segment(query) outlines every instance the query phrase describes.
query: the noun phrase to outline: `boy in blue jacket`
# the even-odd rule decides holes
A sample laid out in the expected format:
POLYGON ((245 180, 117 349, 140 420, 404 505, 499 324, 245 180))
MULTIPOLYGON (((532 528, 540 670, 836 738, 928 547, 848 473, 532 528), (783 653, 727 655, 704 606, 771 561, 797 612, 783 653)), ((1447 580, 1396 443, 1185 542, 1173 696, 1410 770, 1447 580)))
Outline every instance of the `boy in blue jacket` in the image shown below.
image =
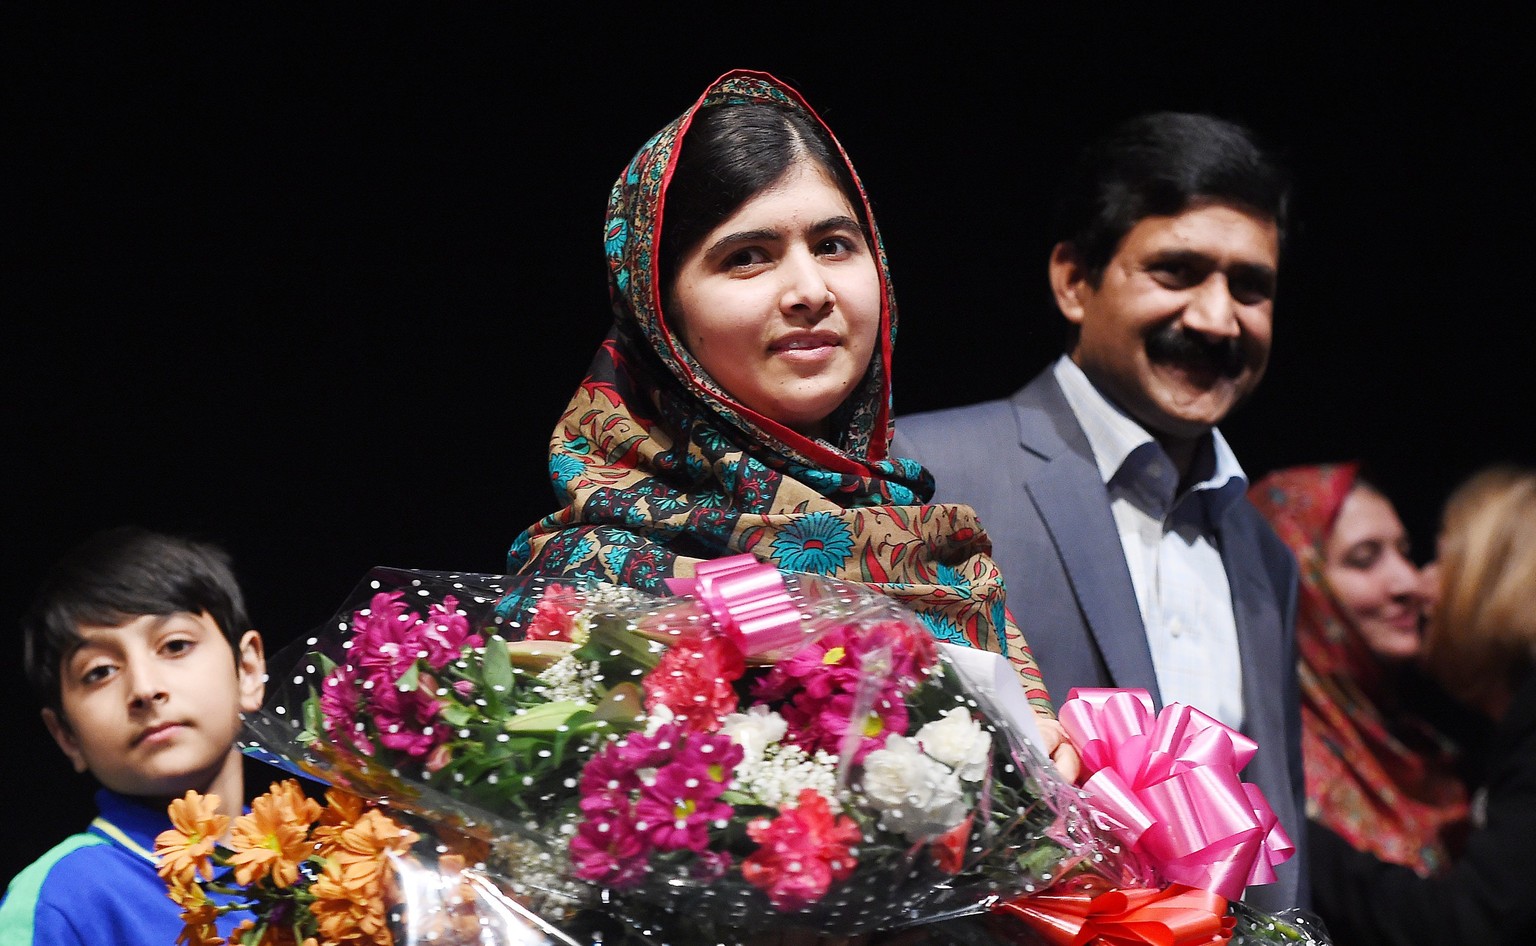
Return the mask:
MULTIPOLYGON (((78 772, 89 772, 102 787, 95 797, 100 811, 87 830, 66 839, 13 878, 0 905, 0 945, 171 946, 181 935, 180 911, 156 872, 155 837, 170 826, 167 804, 190 790, 219 796, 222 814, 239 816, 244 800, 242 757, 236 744, 242 713, 259 710, 264 692, 265 661, 261 635, 249 627, 242 595, 224 552, 211 545, 126 526, 96 534, 67 554, 50 572, 22 624, 26 673, 41 699, 43 723, 78 772)), ((222 935, 248 914, 236 911, 220 920, 222 935)))

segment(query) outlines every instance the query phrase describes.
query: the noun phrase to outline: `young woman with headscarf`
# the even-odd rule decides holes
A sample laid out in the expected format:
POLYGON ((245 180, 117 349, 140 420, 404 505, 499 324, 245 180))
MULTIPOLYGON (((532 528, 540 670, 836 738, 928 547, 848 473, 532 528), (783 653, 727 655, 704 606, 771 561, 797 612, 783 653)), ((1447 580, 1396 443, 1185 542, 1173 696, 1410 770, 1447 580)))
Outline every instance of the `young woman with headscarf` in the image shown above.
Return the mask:
POLYGON ((1019 672, 1058 765, 1076 772, 1076 753, 1062 741, 1035 663, 1005 604, 1003 585, 982 526, 969 506, 931 503, 932 477, 915 462, 891 457, 891 357, 897 319, 884 249, 859 178, 836 139, 796 91, 765 73, 736 70, 713 82, 686 112, 647 141, 613 185, 604 235, 614 324, 551 437, 549 471, 564 506, 520 534, 508 554, 511 572, 595 579, 665 594, 664 578, 690 576, 697 562, 746 552, 783 570, 856 581, 899 599, 918 614, 936 637, 1005 654, 1019 672))

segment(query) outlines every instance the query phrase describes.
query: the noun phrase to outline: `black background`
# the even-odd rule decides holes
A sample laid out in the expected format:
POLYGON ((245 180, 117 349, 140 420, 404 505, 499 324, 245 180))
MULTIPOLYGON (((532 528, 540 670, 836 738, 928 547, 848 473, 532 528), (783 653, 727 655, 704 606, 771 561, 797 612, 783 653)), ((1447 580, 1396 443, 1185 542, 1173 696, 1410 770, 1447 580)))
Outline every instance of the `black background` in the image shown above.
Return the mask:
POLYGON ((1089 6, 1045 14, 1022 5, 977 7, 679 6, 663 20, 650 9, 573 3, 565 14, 504 3, 93 8, 3 3, 3 317, 6 666, 3 877, 88 818, 90 788, 48 743, 23 680, 14 620, 50 560, 94 529, 128 521, 213 539, 232 551, 256 621, 273 649, 323 622, 371 565, 498 571, 512 537, 554 504, 542 467, 548 434, 608 324, 600 235, 607 189, 639 144, 730 67, 763 68, 798 86, 841 138, 869 188, 889 251, 901 309, 895 387, 899 414, 1009 394, 1056 354, 1061 332, 1044 281, 1052 175, 1080 140, 1115 120, 1152 107, 1212 111, 1249 124, 1278 149, 1298 177, 1297 221, 1283 263, 1271 370, 1255 398, 1222 426, 1251 477, 1287 464, 1362 457, 1398 503, 1421 551, 1431 545, 1439 501, 1466 473, 1495 460, 1536 463, 1531 413, 1536 346, 1528 305, 1532 268, 1530 26, 1515 14, 1245 4, 1089 6))

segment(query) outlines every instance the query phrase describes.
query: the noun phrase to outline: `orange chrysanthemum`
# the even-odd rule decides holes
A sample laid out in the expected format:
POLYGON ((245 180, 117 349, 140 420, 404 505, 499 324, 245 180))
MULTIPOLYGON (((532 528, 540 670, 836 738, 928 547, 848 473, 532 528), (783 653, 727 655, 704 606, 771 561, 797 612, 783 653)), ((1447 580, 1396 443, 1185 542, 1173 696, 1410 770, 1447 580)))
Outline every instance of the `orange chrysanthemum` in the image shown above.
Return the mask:
POLYGON ((310 908, 318 926, 321 940, 329 944, 358 944, 362 946, 384 946, 393 942, 385 922, 385 904, 383 899, 358 888, 346 878, 343 867, 331 860, 309 889, 314 898, 310 908))
POLYGON ((178 901, 183 907, 181 917, 184 927, 176 942, 180 946, 221 946, 226 941, 219 935, 215 924, 219 913, 218 907, 210 900, 202 888, 195 885, 183 888, 187 899, 178 901))
POLYGON ((303 803, 309 799, 275 788, 253 801, 251 813, 236 819, 229 845, 233 852, 228 863, 234 868, 236 881, 242 885, 249 885, 264 877, 271 877, 273 883, 281 887, 290 887, 298 880, 298 865, 314 851, 308 836, 311 819, 303 803))
POLYGON ((326 805, 321 811, 312 837, 323 846, 329 844, 336 835, 352 827, 362 816, 368 805, 364 798, 332 788, 326 791, 326 805))
POLYGON ((211 879, 213 874, 212 855, 217 841, 229 826, 229 817, 218 813, 220 799, 215 795, 201 795, 190 789, 184 797, 171 801, 168 811, 173 826, 156 837, 155 852, 160 861, 157 873, 167 881, 174 879, 184 885, 191 884, 199 873, 205 879, 211 879))

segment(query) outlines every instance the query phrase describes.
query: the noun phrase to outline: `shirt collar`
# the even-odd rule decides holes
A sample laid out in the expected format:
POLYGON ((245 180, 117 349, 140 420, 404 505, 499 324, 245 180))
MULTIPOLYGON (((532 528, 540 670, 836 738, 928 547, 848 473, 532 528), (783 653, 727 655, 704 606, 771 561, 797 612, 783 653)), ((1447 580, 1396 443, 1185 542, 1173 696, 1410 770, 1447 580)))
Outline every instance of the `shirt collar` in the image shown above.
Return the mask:
POLYGON ((107 789, 99 789, 95 797, 99 813, 98 822, 105 822, 109 829, 93 825, 99 833, 114 840, 153 862, 153 852, 157 836, 171 826, 167 805, 123 795, 107 789))
MULTIPOLYGON (((1118 476, 1134 488, 1166 494, 1170 502, 1177 483, 1147 482, 1147 476, 1162 482, 1172 475, 1172 462, 1146 429, 1106 398, 1074 361, 1064 354, 1053 364, 1053 373, 1091 448, 1102 480, 1107 485, 1118 476)), ((1189 491, 1203 493, 1207 513, 1213 522, 1247 491, 1247 478, 1229 445, 1218 429, 1212 428, 1210 435, 1196 462, 1205 464, 1207 472, 1189 491)))

